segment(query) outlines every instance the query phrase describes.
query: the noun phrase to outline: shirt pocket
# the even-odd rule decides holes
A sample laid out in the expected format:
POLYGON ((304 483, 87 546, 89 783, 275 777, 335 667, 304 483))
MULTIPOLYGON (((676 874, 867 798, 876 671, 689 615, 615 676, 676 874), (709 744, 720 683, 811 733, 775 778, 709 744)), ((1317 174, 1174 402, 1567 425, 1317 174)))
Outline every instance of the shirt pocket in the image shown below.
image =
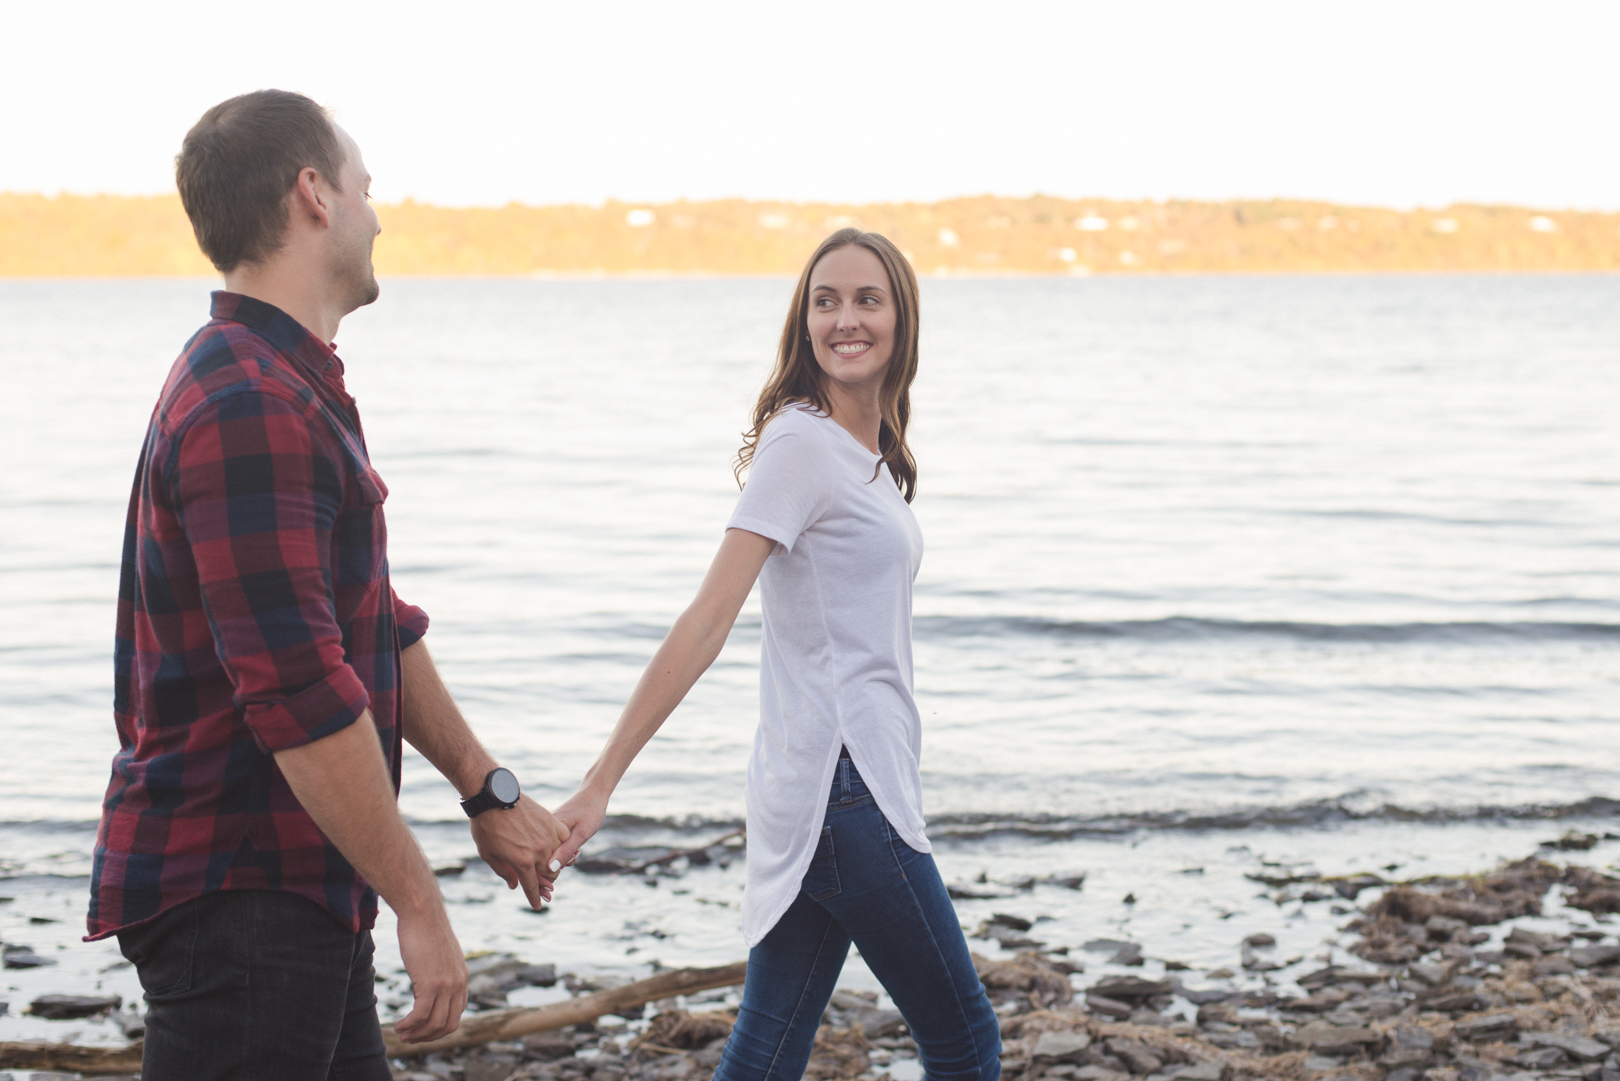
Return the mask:
POLYGON ((816 852, 802 883, 801 889, 814 901, 822 901, 832 898, 841 892, 832 828, 825 826, 821 833, 816 852))
POLYGON ((367 506, 380 505, 385 502, 388 494, 388 488, 374 468, 363 466, 355 475, 357 502, 367 506))

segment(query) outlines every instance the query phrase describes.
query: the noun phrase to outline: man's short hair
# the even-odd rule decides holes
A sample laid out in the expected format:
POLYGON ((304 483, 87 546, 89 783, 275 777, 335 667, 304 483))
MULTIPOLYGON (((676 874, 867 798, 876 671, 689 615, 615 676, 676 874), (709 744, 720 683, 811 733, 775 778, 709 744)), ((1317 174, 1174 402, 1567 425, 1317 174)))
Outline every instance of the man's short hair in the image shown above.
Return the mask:
POLYGON ((186 136, 176 162, 176 179, 182 202, 202 251, 221 272, 229 272, 241 264, 261 263, 275 254, 284 243, 288 222, 288 198, 302 169, 312 166, 327 183, 340 190, 340 171, 346 157, 327 112, 303 94, 277 90, 261 90, 231 98, 209 109, 186 136))

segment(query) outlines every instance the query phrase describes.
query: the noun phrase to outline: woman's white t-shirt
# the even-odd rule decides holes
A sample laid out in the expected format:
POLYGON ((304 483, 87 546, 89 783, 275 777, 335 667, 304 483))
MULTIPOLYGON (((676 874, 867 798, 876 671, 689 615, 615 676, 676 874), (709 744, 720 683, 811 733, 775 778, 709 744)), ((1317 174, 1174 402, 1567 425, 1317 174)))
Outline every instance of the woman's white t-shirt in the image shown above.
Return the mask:
POLYGON ((920 717, 913 697, 912 590, 923 550, 921 530, 885 464, 833 419, 807 405, 789 406, 770 420, 756 447, 743 493, 728 526, 762 535, 778 544, 759 575, 763 618, 760 703, 762 710, 747 779, 747 882, 743 907, 744 933, 750 948, 763 939, 794 900, 817 847, 840 746, 846 746, 877 805, 904 841, 917 851, 930 852, 921 808, 920 717))

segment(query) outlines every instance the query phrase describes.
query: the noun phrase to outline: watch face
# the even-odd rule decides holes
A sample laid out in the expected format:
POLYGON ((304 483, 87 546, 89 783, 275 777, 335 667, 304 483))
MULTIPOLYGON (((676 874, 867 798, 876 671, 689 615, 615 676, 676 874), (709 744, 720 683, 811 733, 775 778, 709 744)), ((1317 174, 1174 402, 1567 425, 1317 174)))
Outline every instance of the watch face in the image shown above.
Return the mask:
POLYGON ((519 783, 512 772, 504 768, 498 768, 490 775, 488 783, 491 794, 500 802, 504 804, 513 804, 519 799, 521 792, 519 783))

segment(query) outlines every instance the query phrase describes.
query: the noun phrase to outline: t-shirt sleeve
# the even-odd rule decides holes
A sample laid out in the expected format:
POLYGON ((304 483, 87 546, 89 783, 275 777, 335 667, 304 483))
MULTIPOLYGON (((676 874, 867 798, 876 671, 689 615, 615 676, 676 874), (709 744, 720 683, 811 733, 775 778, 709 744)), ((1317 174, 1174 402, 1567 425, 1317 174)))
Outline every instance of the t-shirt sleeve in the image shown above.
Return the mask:
POLYGON ((727 528, 743 529, 766 537, 791 552, 798 538, 827 512, 831 503, 830 463, 820 443, 819 434, 807 426, 816 421, 789 412, 771 421, 757 446, 742 493, 727 528))

